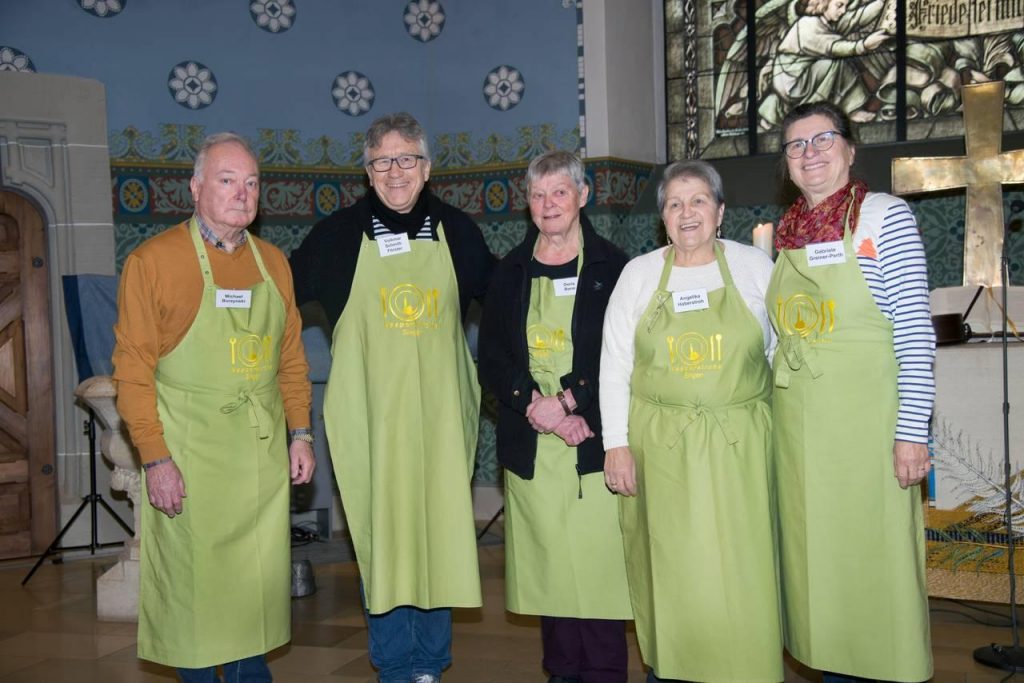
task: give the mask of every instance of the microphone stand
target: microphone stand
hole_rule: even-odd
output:
[[[1007,226],[1004,236],[1001,261],[1002,301],[1002,364],[1003,398],[1004,482],[1006,494],[1005,513],[1008,553],[1009,592],[1012,639],[1012,645],[998,645],[994,643],[974,650],[973,656],[976,661],[984,665],[1012,672],[1024,672],[1024,649],[1020,645],[1019,623],[1017,615],[1016,584],[1014,557],[1015,542],[1012,522],[1013,514],[1011,492],[1011,478],[1009,414],[1008,355],[1008,314],[1009,263],[1008,246],[1010,231]]]

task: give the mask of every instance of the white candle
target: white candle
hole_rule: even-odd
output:
[[[752,239],[753,246],[757,247],[766,253],[771,257],[773,254],[773,223],[763,223],[755,226],[753,230]]]

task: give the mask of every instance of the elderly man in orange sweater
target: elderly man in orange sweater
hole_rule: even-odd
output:
[[[114,361],[119,410],[140,453],[149,501],[143,508],[138,657],[177,667],[183,681],[216,681],[219,664],[229,680],[270,681],[264,654],[290,640],[289,483],[308,483],[314,468],[310,422],[311,390],[289,265],[280,250],[246,232],[255,217],[259,193],[259,172],[255,157],[244,139],[228,132],[207,137],[198,151],[190,187],[195,204],[194,217],[141,244],[126,260],[120,285]],[[292,443],[286,443],[286,422]]]

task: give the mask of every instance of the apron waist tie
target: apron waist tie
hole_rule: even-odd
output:
[[[227,403],[220,408],[220,412],[224,414],[232,413],[244,406],[248,407],[250,426],[256,429],[258,438],[263,439],[269,438],[269,426],[272,420],[269,413],[258,398],[251,391],[241,390],[235,401]]]
[[[775,386],[782,388],[789,388],[792,372],[797,371],[806,366],[812,377],[816,379],[821,376],[822,372],[815,359],[815,351],[806,340],[798,335],[791,334],[780,338],[778,347],[782,354],[782,362],[775,362]]]
[[[714,406],[700,402],[701,401],[679,404],[668,404],[646,397],[634,396],[657,407],[676,409],[684,412],[684,424],[679,430],[677,437],[668,447],[675,448],[686,429],[702,418],[709,418],[713,420],[730,446],[738,443],[739,439],[728,418],[727,409],[738,408],[765,401],[764,397],[760,396],[736,403]]]
[[[725,412],[703,404],[697,403],[682,407],[687,411],[686,421],[680,430],[675,441],[669,447],[674,448],[682,437],[686,429],[702,418],[711,417],[716,423],[729,445],[735,445],[739,440],[732,427]]]
[[[277,388],[276,382],[271,382],[258,386],[239,390],[235,400],[221,406],[220,410],[221,414],[230,414],[244,406],[248,406],[250,426],[257,430],[258,438],[263,439],[269,438],[271,425],[275,424],[271,414],[260,399],[260,395],[273,395]],[[211,394],[222,396],[231,396],[226,392],[210,392],[203,389],[177,382],[170,378],[162,376],[158,373],[157,378],[158,383],[179,391],[194,393]]]

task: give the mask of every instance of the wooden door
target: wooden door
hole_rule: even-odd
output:
[[[19,557],[43,552],[56,534],[55,461],[51,338],[50,333],[46,238],[41,215],[28,200],[15,193],[0,191],[0,558]]]

